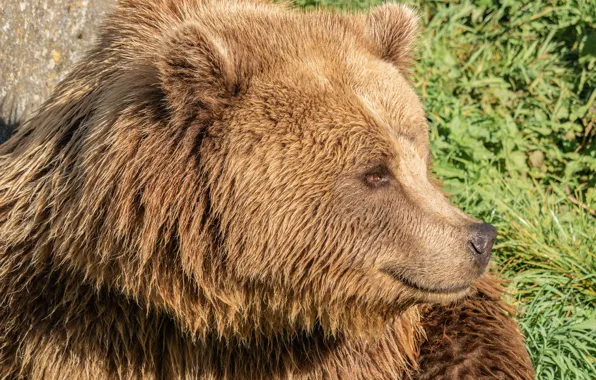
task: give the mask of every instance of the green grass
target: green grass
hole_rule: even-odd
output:
[[[509,280],[510,301],[520,309],[519,320],[527,338],[527,345],[539,379],[596,379],[596,215],[590,215],[596,207],[596,4],[594,0],[479,1],[410,1],[421,13],[423,26],[414,78],[415,84],[426,106],[431,128],[431,144],[435,160],[434,169],[442,179],[453,201],[469,213],[496,225],[500,232],[495,252],[496,270]],[[364,8],[382,1],[348,0],[296,0],[298,6],[309,7],[322,5],[343,8]]]

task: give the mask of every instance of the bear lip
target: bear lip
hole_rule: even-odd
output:
[[[421,285],[416,282],[409,279],[391,268],[381,270],[387,274],[394,279],[409,287],[420,291],[433,293],[444,294],[450,294],[459,293],[466,290],[471,286],[468,284],[461,284],[443,287],[426,287]]]

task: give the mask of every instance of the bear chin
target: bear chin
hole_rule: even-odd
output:
[[[394,280],[398,282],[402,285],[413,298],[418,299],[423,302],[438,302],[442,303],[447,302],[454,301],[461,298],[470,293],[471,287],[471,283],[456,283],[449,285],[439,286],[427,285],[421,284],[395,271],[389,269],[382,271]]]

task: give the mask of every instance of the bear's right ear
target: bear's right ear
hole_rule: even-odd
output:
[[[162,57],[158,63],[160,82],[166,97],[167,106],[172,112],[172,118],[178,122],[185,122],[191,120],[212,120],[217,117],[233,97],[237,94],[247,81],[248,71],[243,65],[242,59],[238,46],[231,41],[227,41],[224,37],[216,36],[196,24],[189,23],[181,26],[166,38]]]
[[[377,54],[382,58],[391,62],[401,69],[406,70],[410,66],[412,59],[412,54],[415,41],[418,34],[418,16],[414,10],[405,5],[388,3],[383,5],[372,8],[366,18],[365,25],[366,33],[377,49]]]

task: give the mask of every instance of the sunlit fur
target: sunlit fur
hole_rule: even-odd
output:
[[[424,335],[419,306],[426,303],[443,305],[465,297],[470,310],[479,305],[503,316],[508,334],[518,339],[507,349],[518,354],[517,362],[506,355],[495,367],[516,365],[516,373],[531,373],[520,332],[496,300],[488,303],[473,283],[483,273],[466,249],[470,225],[477,222],[449,204],[429,178],[428,130],[422,106],[406,75],[417,26],[415,12],[398,4],[377,7],[367,14],[302,13],[260,2],[213,1],[125,0],[104,24],[98,44],[55,90],[50,99],[0,150],[0,377],[24,377],[32,379],[83,378],[402,378],[425,371],[417,366]],[[367,171],[380,165],[388,172],[387,186],[372,189],[364,180]]]

